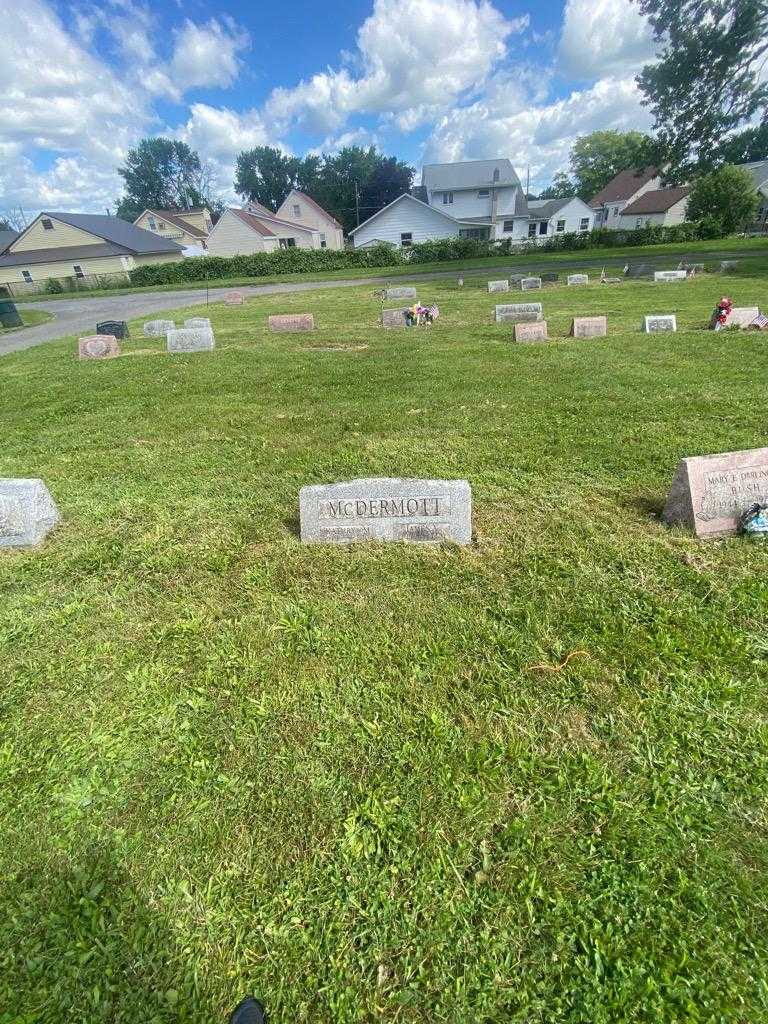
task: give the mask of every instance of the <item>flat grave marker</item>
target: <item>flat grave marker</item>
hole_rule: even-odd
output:
[[[738,326],[742,329],[749,327],[759,315],[759,309],[756,305],[755,307],[733,307],[726,323],[726,327],[734,326]]]
[[[646,315],[644,318],[644,327],[645,333],[652,333],[673,332],[677,332],[676,315]]]
[[[636,279],[646,277],[650,277],[654,274],[654,269],[653,265],[640,263],[638,264],[625,266],[624,271],[625,277],[629,279]]]
[[[40,479],[24,479],[2,478],[0,482],[0,548],[32,546],[39,544],[61,519],[59,512],[47,488]]]
[[[546,283],[557,283],[559,279],[559,274],[556,272],[542,272],[541,277],[542,281]]]
[[[506,280],[490,281],[487,283],[488,293],[502,292],[509,292],[509,281],[505,279]]]
[[[119,340],[123,340],[129,338],[129,331],[127,323],[123,321],[106,321],[96,324],[96,335],[111,336]]]
[[[417,292],[415,287],[409,286],[393,286],[385,289],[385,299],[397,299],[410,298],[416,300],[417,298]]]
[[[572,286],[589,285],[589,275],[577,273],[568,275],[567,280],[567,285]]]
[[[519,323],[541,321],[543,318],[543,310],[542,303],[517,303],[496,305],[495,310],[495,322],[504,322]]]
[[[196,317],[185,320],[184,327],[189,329],[206,328],[211,329],[211,322],[209,318]]]
[[[166,336],[167,344],[167,352],[172,353],[182,353],[211,350],[216,346],[213,332],[210,327],[186,328],[168,331]]]
[[[406,325],[405,310],[400,308],[395,309],[383,309],[381,315],[381,323],[384,328],[405,328]]]
[[[738,269],[739,261],[737,260],[724,260],[720,262],[719,269],[721,273],[728,273],[736,271]]]
[[[160,336],[164,335],[170,330],[174,330],[176,326],[174,321],[165,320],[146,321],[143,326],[143,332],[146,337]]]
[[[514,342],[544,341],[548,340],[548,330],[546,321],[540,320],[541,321],[516,323],[514,327]]]
[[[309,313],[303,314],[270,315],[268,319],[268,326],[270,331],[280,333],[295,333],[311,331],[315,329],[314,318],[313,314]]]
[[[79,359],[105,359],[117,357],[121,352],[119,343],[115,337],[110,335],[97,335],[79,338],[78,345],[78,353]]]
[[[724,536],[737,533],[741,515],[754,503],[768,503],[768,448],[747,450],[684,458],[678,464],[663,512],[663,520],[670,525],[687,525],[700,538]]]
[[[534,290],[538,290],[542,288],[542,278],[538,276],[533,277],[525,277],[521,279],[520,286],[522,291]]]
[[[685,281],[688,276],[687,270],[663,270],[663,271],[654,271],[654,282],[670,283],[678,281]]]
[[[577,317],[573,318],[571,328],[571,334],[573,337],[586,338],[607,336],[607,316],[593,316],[591,317]]]
[[[436,543],[447,541],[465,545],[471,543],[471,488],[466,480],[435,480],[384,478],[365,478],[325,485],[302,486],[299,494],[301,539],[305,543],[345,544],[370,541],[402,541],[418,543]]]
[[[225,294],[224,299],[225,304],[229,306],[239,305],[243,305],[245,301],[245,298],[242,292],[236,291],[231,291]]]

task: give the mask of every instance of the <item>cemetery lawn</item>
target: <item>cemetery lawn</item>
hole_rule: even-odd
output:
[[[18,312],[23,322],[21,327],[5,328],[0,324],[0,336],[16,331],[22,330],[26,327],[38,325],[49,321],[54,318],[52,314],[42,310],[32,310],[23,308]]]
[[[493,304],[523,296],[488,296],[481,281],[428,283],[419,298],[438,301],[443,315],[433,330],[382,331],[372,287],[259,297],[242,307],[196,307],[183,315],[211,315],[218,345],[213,353],[169,356],[134,323],[122,358],[78,363],[72,338],[0,359],[0,476],[42,477],[65,519],[39,550],[0,552],[0,823],[0,1024],[216,1024],[249,989],[266,1001],[273,1024],[392,1021],[401,1024],[618,1024],[622,1022],[752,1022],[768,1020],[768,729],[768,547],[738,539],[702,543],[658,520],[679,457],[765,445],[768,333],[702,330],[724,287],[738,306],[765,302],[768,260],[748,276],[704,277],[680,284],[546,289],[541,294],[553,342],[513,345],[510,325],[490,323]],[[474,490],[474,546],[302,546],[296,536],[299,486],[368,475],[467,478]],[[313,311],[319,328],[312,334],[268,334],[268,313]],[[608,339],[567,339],[570,314],[608,314]],[[646,336],[638,330],[643,313],[677,313],[679,334]]]

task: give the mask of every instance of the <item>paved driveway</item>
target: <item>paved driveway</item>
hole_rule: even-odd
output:
[[[28,348],[69,335],[94,334],[97,322],[104,320],[127,320],[203,303],[207,300],[205,288],[175,291],[140,292],[123,295],[72,299],[54,299],[27,304],[29,308],[45,310],[54,314],[55,319],[48,323],[0,336],[0,356]],[[406,283],[457,277],[458,271],[454,269],[411,275],[256,285],[236,288],[247,296],[288,293],[358,286],[376,287],[385,284]],[[566,264],[562,259],[555,261],[535,260],[535,272],[555,270],[560,272],[606,268],[613,272],[628,261],[647,263],[667,268],[677,265],[680,256],[642,254],[634,258],[622,254],[612,259],[576,256]],[[520,261],[520,257],[512,257],[507,261],[500,260],[498,266],[466,269],[460,272],[465,277],[530,271],[530,265]],[[743,258],[753,253],[710,252],[706,253],[691,253],[685,255],[689,260],[710,262],[730,258]],[[209,301],[221,301],[230,287],[209,290]]]

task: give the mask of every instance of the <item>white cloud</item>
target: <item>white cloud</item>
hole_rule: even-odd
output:
[[[486,0],[375,0],[373,14],[362,24],[357,37],[358,52],[354,60],[361,70],[357,74],[345,67],[324,71],[292,88],[276,88],[271,95],[264,112],[280,129],[296,123],[314,131],[335,132],[343,127],[351,114],[372,113],[395,119],[400,130],[412,130],[450,107],[463,92],[479,88],[496,63],[506,55],[505,41],[511,33],[524,31],[528,24],[527,16],[509,22]]]
[[[625,76],[653,58],[655,52],[650,25],[632,0],[567,0],[558,57],[561,70],[567,75],[581,79],[591,79],[620,75]]]
[[[225,88],[233,84],[239,74],[241,65],[238,54],[249,46],[249,35],[238,28],[232,19],[225,17],[220,21],[214,18],[205,25],[198,25],[188,20],[176,31],[170,77],[180,95],[192,87],[213,86]]]

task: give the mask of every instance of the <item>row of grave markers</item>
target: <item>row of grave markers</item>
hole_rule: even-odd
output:
[[[300,535],[303,543],[347,544],[370,541],[471,544],[472,536],[472,492],[467,480],[388,478],[365,478],[324,485],[304,486],[299,491]],[[700,538],[721,537],[737,533],[743,514],[755,504],[768,504],[768,447],[685,458],[679,461],[661,518],[669,525],[685,525]],[[0,479],[0,548],[38,546],[62,518],[57,507],[42,479]]]

